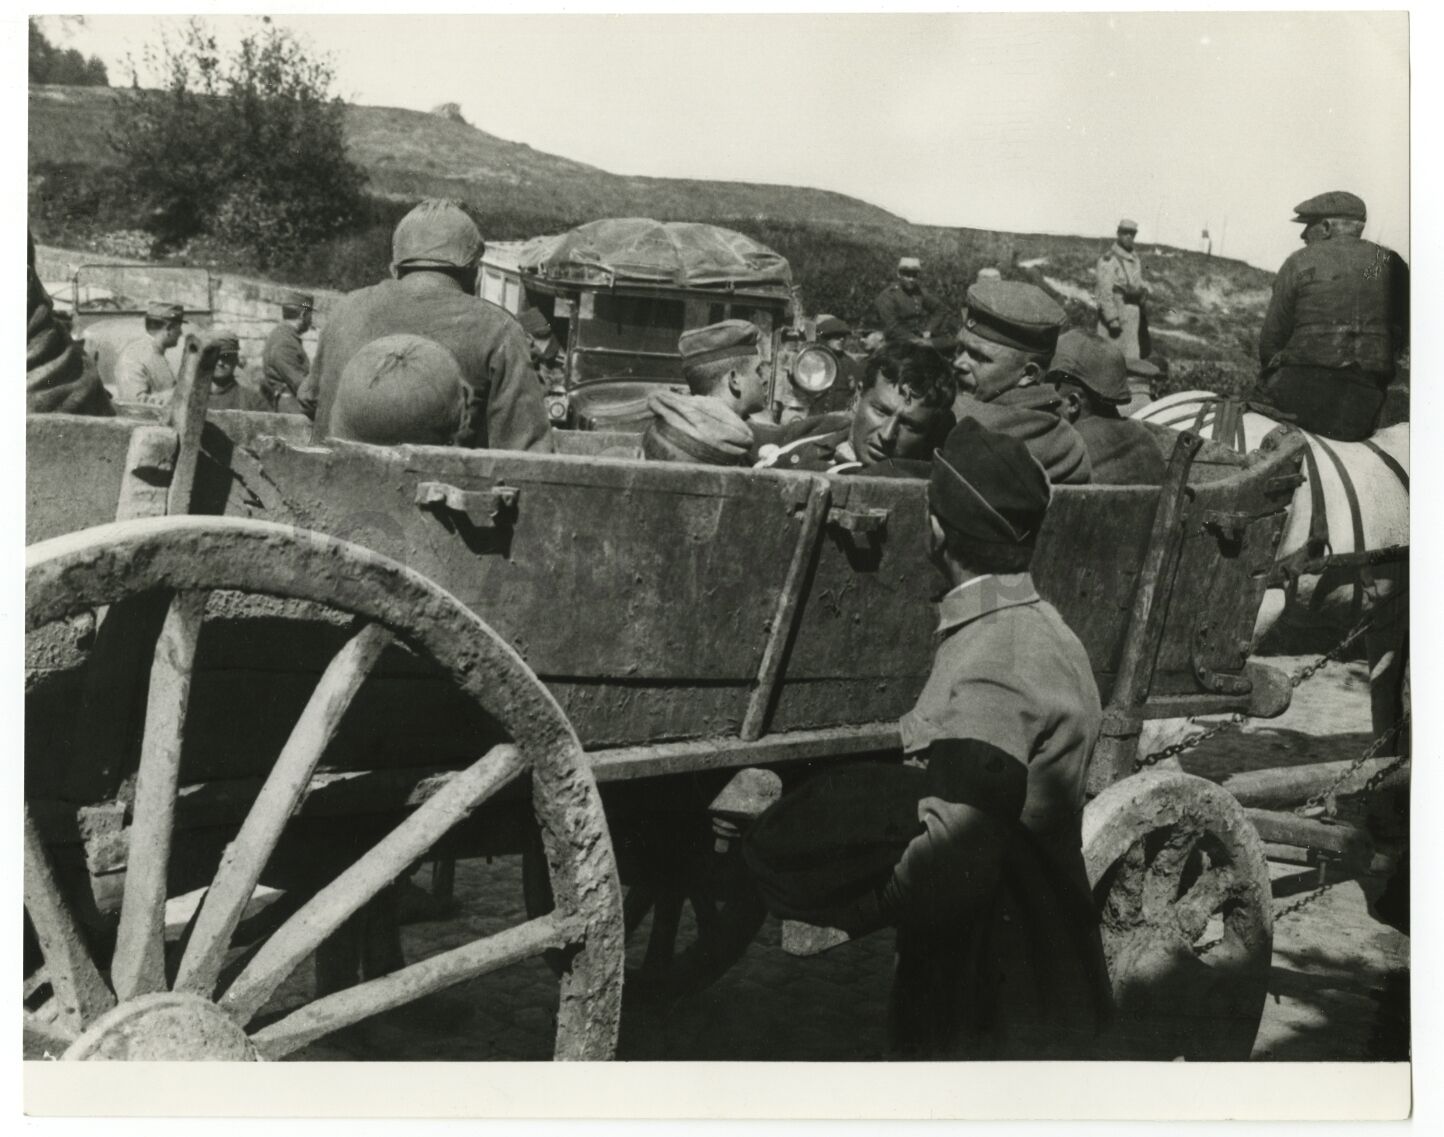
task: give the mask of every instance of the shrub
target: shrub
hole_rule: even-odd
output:
[[[51,43],[38,24],[33,16],[29,21],[29,83],[80,86],[109,86],[108,74],[104,62],[94,56],[87,58],[75,49],[62,49]]]
[[[170,248],[203,234],[246,253],[264,271],[291,250],[351,229],[363,213],[365,174],[346,157],[342,128],[344,104],[329,94],[333,78],[328,62],[311,57],[291,33],[267,22],[243,38],[233,57],[222,59],[215,40],[199,20],[191,21],[179,45],[165,39],[146,59],[166,77],[162,90],[135,89],[117,101],[110,144],[118,152],[127,186],[145,211],[149,228]]]

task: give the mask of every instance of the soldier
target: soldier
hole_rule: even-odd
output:
[[[1276,278],[1258,346],[1262,373],[1256,406],[1262,411],[1329,438],[1348,441],[1365,439],[1373,432],[1395,369],[1395,356],[1406,347],[1408,336],[1409,281],[1407,266],[1397,254],[1361,237],[1366,218],[1365,202],[1351,193],[1333,190],[1298,204],[1294,221],[1304,226],[1301,236],[1307,246],[1287,258]]]
[[[207,404],[209,409],[268,412],[273,409],[272,403],[261,391],[250,388],[239,381],[236,374],[240,361],[240,342],[236,333],[223,329],[210,332],[210,343],[217,347],[218,353],[211,378],[211,388]]]
[[[527,336],[529,349],[529,356],[534,367],[539,367],[542,362],[552,360],[559,351],[559,344],[548,320],[539,309],[528,307],[518,315],[518,320]]]
[[[847,352],[844,347],[853,329],[846,322],[836,316],[822,315],[817,318],[815,328],[816,340],[831,350],[837,362],[838,372],[833,388],[821,401],[825,401],[836,392],[835,398],[845,398],[849,401],[857,394],[861,387],[864,371],[862,363]],[[840,410],[846,403],[837,402]]]
[[[906,476],[926,476],[928,460],[954,423],[950,409],[956,388],[946,360],[931,348],[912,344],[892,344],[870,358],[866,366],[860,395],[852,412],[834,412],[789,425],[759,446],[756,467],[820,471],[831,473],[891,473]]]
[[[262,388],[275,410],[281,413],[304,413],[299,394],[309,375],[310,365],[301,337],[312,327],[314,297],[309,294],[292,291],[284,295],[281,302],[281,321],[269,333],[262,350]]]
[[[145,335],[125,345],[117,355],[114,370],[117,400],[166,405],[171,399],[176,379],[164,352],[179,343],[183,321],[182,305],[153,300],[147,306],[144,319]]]
[[[1146,304],[1149,288],[1143,277],[1142,262],[1134,247],[1138,226],[1136,222],[1125,218],[1119,222],[1116,241],[1097,263],[1096,271],[1097,283],[1096,299],[1099,312],[1098,334],[1116,340],[1127,359],[1143,358],[1152,353],[1147,327]]]
[[[437,342],[411,334],[393,334],[376,339],[358,349],[344,367],[331,408],[329,437],[380,445],[454,445],[464,426],[467,399],[464,378],[456,358]]]
[[[929,339],[941,333],[947,321],[946,308],[940,299],[922,287],[920,280],[922,267],[917,257],[901,257],[897,269],[897,280],[883,289],[874,300],[869,322],[871,328],[881,332],[887,342],[905,342]]]
[[[1024,442],[1055,484],[1084,484],[1090,479],[1088,448],[1062,416],[1063,400],[1057,391],[1043,381],[1064,320],[1064,311],[1041,289],[1024,281],[977,282],[969,288],[963,326],[958,335],[958,354],[954,363],[960,388],[952,410],[958,422],[970,417],[994,431],[1011,435]]]
[[[733,319],[683,333],[678,342],[684,376],[692,393],[685,395],[662,390],[648,401],[655,420],[642,437],[643,456],[655,460],[691,462],[714,465],[745,465],[754,444],[753,433],[744,419],[767,406],[767,383],[763,373],[759,328],[746,320]]]
[[[303,408],[314,417],[313,437],[326,438],[330,431],[331,408],[346,364],[366,343],[389,334],[412,334],[431,339],[448,350],[461,368],[467,395],[466,422],[457,439],[458,446],[554,452],[554,442],[538,378],[530,363],[526,337],[516,319],[500,307],[473,295],[483,243],[477,227],[455,202],[433,199],[421,203],[401,220],[393,235],[393,279],[346,295],[328,314],[311,371],[300,397]]]
[[[1117,345],[1075,329],[1061,335],[1046,378],[1065,399],[1064,415],[1084,441],[1089,454],[1092,484],[1161,485],[1165,470],[1164,454],[1148,427],[1136,420],[1123,417],[1119,409],[1132,397],[1127,380],[1127,365]]]
[[[1086,650],[1055,609],[1039,597],[1028,571],[1050,498],[1048,477],[1021,442],[967,421],[958,424],[934,460],[928,492],[930,550],[951,589],[941,600],[935,663],[915,706],[899,723],[907,765],[858,764],[812,780],[763,814],[744,840],[744,855],[772,912],[860,934],[896,923],[897,952],[890,1021],[890,1047],[897,1058],[1076,1059],[1091,1056],[1111,1013],[1111,992],[1083,856],[1081,826],[1087,763],[1103,722],[1099,696]]]
[[[29,414],[49,412],[109,416],[115,413],[110,396],[85,358],[79,344],[73,342],[66,327],[56,318],[53,304],[35,269],[35,248],[32,235],[27,234],[27,294],[26,409]]]

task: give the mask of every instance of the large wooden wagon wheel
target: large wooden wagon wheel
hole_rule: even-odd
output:
[[[26,1012],[30,1024],[67,1046],[66,1058],[279,1058],[332,1030],[552,949],[564,954],[554,1054],[559,1059],[604,1059],[613,1055],[619,1023],[623,940],[618,878],[596,786],[565,714],[517,654],[450,594],[403,566],[370,551],[325,536],[265,522],[220,518],[182,517],[116,523],[43,542],[27,550],[26,629],[146,594],[170,597],[152,664],[129,840],[128,866],[113,955],[94,959],[32,817],[26,817],[25,908],[42,949],[51,1005]],[[326,668],[220,865],[195,916],[179,963],[165,959],[165,907],[176,794],[192,672],[208,593],[219,590],[315,602],[355,616],[354,634]],[[501,724],[508,738],[448,780],[399,825],[281,923],[236,974],[222,976],[233,934],[290,817],[344,715],[381,653],[394,640],[438,667],[460,691]],[[528,772],[550,883],[558,901],[555,912],[302,1005],[277,1021],[256,1028],[251,1021],[299,964],[466,815],[511,781]]]
[[[1117,1008],[1111,1056],[1144,1059],[1245,1060],[1250,1056],[1265,1003],[1272,951],[1272,891],[1261,840],[1235,799],[1205,779],[1170,771],[1150,770],[1122,779],[1088,804],[1083,823],[1084,853],[1089,879],[1102,916],[1103,939]]]

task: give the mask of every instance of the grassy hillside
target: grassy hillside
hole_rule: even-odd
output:
[[[856,321],[892,274],[898,255],[918,255],[926,262],[928,282],[956,311],[979,268],[996,265],[1009,278],[1032,280],[1061,299],[1075,324],[1092,327],[1092,270],[1106,239],[917,226],[868,203],[836,193],[797,187],[622,176],[502,139],[443,116],[392,108],[348,107],[346,129],[350,154],[368,173],[376,200],[370,223],[358,231],[296,254],[271,274],[290,282],[349,289],[378,279],[388,262],[390,229],[412,201],[427,195],[464,199],[478,215],[489,240],[512,239],[559,231],[602,216],[646,216],[716,222],[745,232],[790,258],[808,311],[828,311]],[[132,232],[138,220],[124,216],[126,203],[107,181],[107,167],[115,165],[105,139],[115,100],[125,92],[92,88],[32,87],[30,91],[31,219],[39,238],[63,245],[109,251],[145,247],[145,234]],[[1253,369],[1253,352],[1272,276],[1245,263],[1149,245],[1143,249],[1154,296],[1151,314],[1156,354],[1179,364],[1182,378],[1200,360],[1223,370],[1207,377],[1213,386],[1240,383]],[[251,268],[231,252],[197,244],[181,251],[180,260],[233,271]]]

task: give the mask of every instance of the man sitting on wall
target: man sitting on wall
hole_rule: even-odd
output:
[[[991,430],[1022,440],[1054,484],[1081,484],[1090,481],[1089,455],[1083,440],[1062,417],[1063,399],[1044,379],[1066,317],[1061,307],[1037,286],[1017,281],[991,281],[972,284],[967,293],[963,327],[957,337],[958,353],[954,362],[960,388],[952,409],[957,420],[972,419]]]
[[[746,464],[755,440],[745,418],[765,408],[767,395],[758,327],[748,321],[733,319],[683,333],[678,342],[684,377],[691,393],[686,395],[666,389],[652,396],[649,405],[655,419],[642,438],[642,456],[654,460],[737,466]]]
[[[857,404],[852,412],[835,412],[788,425],[759,447],[756,467],[827,472],[927,477],[931,455],[953,425],[954,380],[946,360],[930,347],[913,344],[892,344],[868,359]]]

